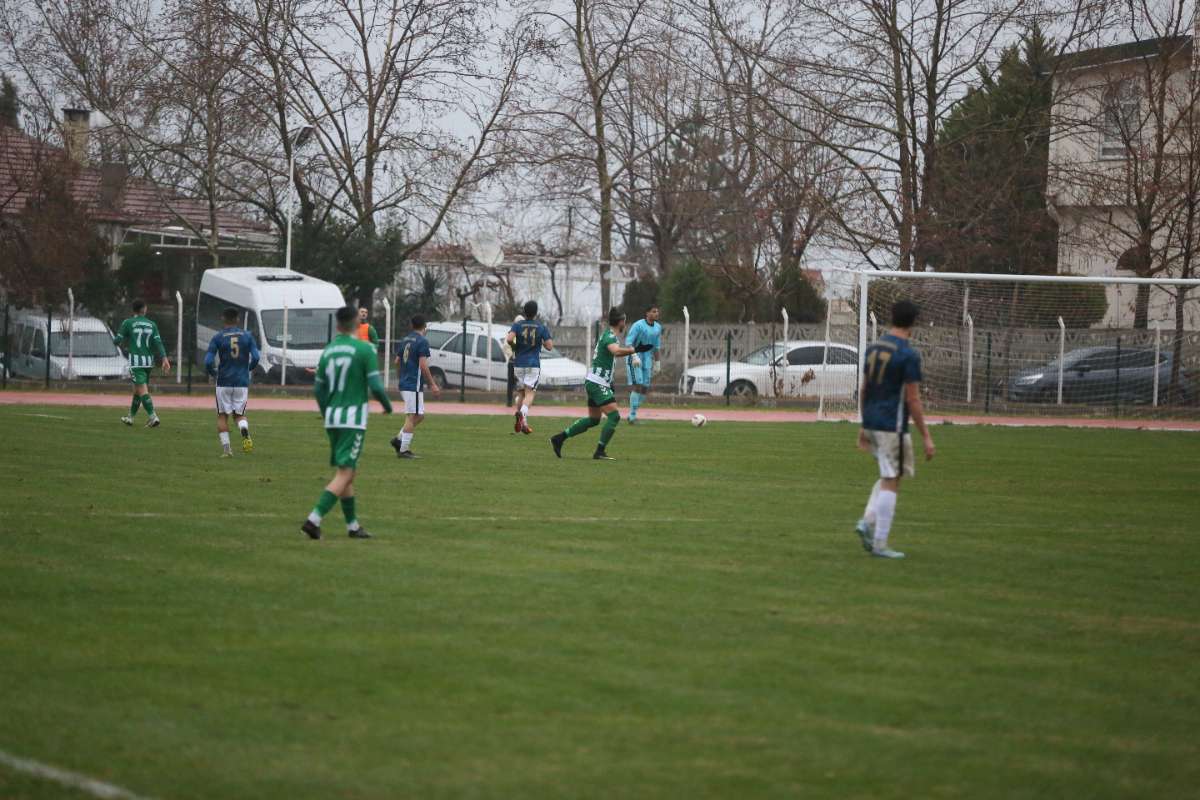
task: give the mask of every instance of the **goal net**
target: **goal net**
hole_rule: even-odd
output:
[[[832,327],[831,339],[847,339],[855,332],[859,361],[866,346],[887,331],[892,304],[901,299],[913,300],[922,310],[912,339],[923,359],[922,395],[927,412],[946,415],[1028,417],[1057,415],[1080,417],[1200,417],[1200,281],[1054,276],[1022,276],[873,272],[852,273],[857,289],[830,307],[830,314],[857,317],[852,324]],[[829,416],[856,416],[858,399],[836,394],[826,400],[823,408]]]

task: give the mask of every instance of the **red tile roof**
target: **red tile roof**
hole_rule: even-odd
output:
[[[79,166],[69,161],[63,149],[49,145],[10,127],[0,126],[0,214],[16,214],[23,210],[29,198],[31,188],[42,166],[70,170],[71,196],[97,221],[135,227],[159,228],[186,223],[202,230],[209,229],[208,205],[203,199],[186,197],[143,178],[129,177],[125,166],[113,164],[102,167]],[[217,216],[221,235],[259,234],[272,232],[272,226],[220,209]]]

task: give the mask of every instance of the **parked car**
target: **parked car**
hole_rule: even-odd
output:
[[[502,346],[510,326],[492,324],[489,329],[486,323],[468,322],[464,339],[462,322],[433,322],[428,324],[426,335],[431,348],[430,372],[441,387],[464,385],[472,389],[485,389],[488,381],[488,342],[490,338],[491,384],[493,390],[503,390],[507,380],[507,365]],[[542,350],[540,388],[577,389],[582,387],[587,371],[586,364],[566,357],[556,350]],[[463,373],[465,351],[465,379]]]
[[[335,331],[334,314],[345,302],[337,285],[293,271],[271,267],[209,268],[203,273],[197,300],[196,329],[196,362],[202,364],[209,340],[224,327],[221,315],[226,307],[236,308],[240,314],[239,323],[254,336],[262,354],[260,365],[269,373],[262,380],[279,383],[279,369],[287,368],[287,382],[312,382],[321,353]],[[284,307],[287,311],[287,345],[284,353]]]
[[[15,328],[10,335],[11,365],[10,374],[37,379],[45,377],[49,358],[49,376],[53,380],[98,379],[128,379],[128,361],[114,343],[112,330],[101,320],[81,312],[71,320],[66,316],[55,316],[49,331],[47,315],[43,310],[32,309],[18,312],[14,315]]]
[[[729,394],[736,397],[752,398],[758,395],[779,395],[797,397],[817,397],[823,386],[825,396],[832,398],[852,398],[856,395],[858,380],[858,357],[856,348],[845,344],[830,343],[826,360],[824,341],[795,340],[770,344],[729,365]],[[680,381],[679,390],[687,394],[716,396],[725,394],[727,369],[724,361],[689,368]],[[783,367],[785,357],[787,362],[786,375]]]
[[[1064,354],[1062,374],[1063,401],[1074,403],[1112,403],[1117,399],[1118,387],[1121,400],[1133,402],[1151,402],[1156,369],[1153,349],[1121,349],[1119,355],[1116,347],[1103,346],[1075,349]],[[1008,396],[1011,400],[1029,402],[1057,402],[1059,365],[1056,359],[1039,366],[1023,370],[1008,381]],[[1165,400],[1171,377],[1172,354],[1168,351],[1161,351],[1157,366],[1160,401]],[[1180,401],[1187,402],[1195,395],[1194,377],[1181,369]]]

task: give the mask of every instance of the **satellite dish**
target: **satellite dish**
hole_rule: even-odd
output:
[[[855,287],[855,273],[849,271],[836,269],[827,269],[821,271],[824,287],[823,293],[827,301],[847,300],[853,298]]]
[[[471,254],[479,264],[485,267],[494,269],[502,264],[504,260],[504,255],[500,239],[494,233],[481,233],[472,237],[468,242]]]

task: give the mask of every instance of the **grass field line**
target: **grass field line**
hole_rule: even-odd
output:
[[[66,786],[106,800],[149,800],[149,798],[135,794],[123,788],[80,774],[29,759],[19,757],[0,749],[0,764],[17,771]]]
[[[139,512],[98,509],[88,509],[72,512],[83,516],[124,518],[131,519],[177,519],[212,518],[228,519],[232,512]],[[506,516],[492,515],[448,516],[444,515],[416,516],[408,515],[405,520],[468,522],[546,522],[547,516]],[[631,517],[621,516],[622,521],[638,523],[674,523],[701,524],[717,521],[711,518],[691,518],[655,516],[647,517]],[[291,519],[296,517],[296,513],[272,512],[236,512],[235,516],[239,518],[270,519]],[[551,520],[555,522],[590,524],[599,523],[610,524],[614,521],[610,517],[555,517]],[[42,510],[20,511],[23,516],[55,517],[65,513],[62,508],[54,511]]]

